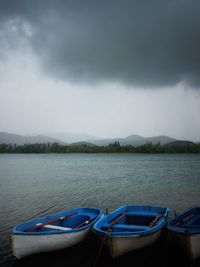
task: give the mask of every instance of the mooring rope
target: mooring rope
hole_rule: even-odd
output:
[[[95,267],[97,263],[102,252],[102,250],[104,246],[107,235],[108,237],[112,231],[112,230],[110,227],[104,235],[103,239],[101,243],[101,245],[99,249],[95,260],[93,264],[92,263],[92,267]]]
[[[122,217],[126,216],[126,212],[124,212],[120,214],[113,220],[104,236],[103,241],[102,239],[102,243],[99,250],[95,261],[93,265],[91,266],[94,267],[95,267],[100,256],[105,242],[107,236],[109,236],[112,232],[112,226],[117,223],[119,222]],[[108,211],[107,212],[108,214]]]

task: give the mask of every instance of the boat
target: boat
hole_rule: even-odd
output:
[[[169,239],[180,246],[187,254],[191,259],[195,259],[199,257],[200,257],[200,207],[192,207],[194,208],[190,208],[176,216],[169,222],[167,226],[169,237]]]
[[[92,228],[95,223],[103,216],[103,210],[95,208],[84,208],[76,208],[64,211],[51,215],[34,219],[20,224],[14,227],[10,236],[11,240],[11,246],[12,252],[15,257],[19,259],[20,258],[39,253],[52,251],[59,250],[65,248],[70,247],[84,240],[89,237],[92,232]]]
[[[93,225],[93,232],[99,236],[105,243],[109,250],[112,257],[114,258],[136,250],[141,249],[152,244],[160,238],[163,229],[167,222],[168,212],[169,214],[169,208],[153,206],[133,205],[126,205],[120,207],[109,214]]]

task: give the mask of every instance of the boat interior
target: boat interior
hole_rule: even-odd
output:
[[[29,232],[36,232],[38,233],[43,232],[47,232],[73,230],[79,229],[85,226],[90,224],[92,222],[99,216],[100,216],[100,211],[93,210],[86,209],[88,210],[80,209],[79,210],[75,210],[71,213],[60,213],[57,215],[49,216],[45,217],[35,220],[27,222],[26,222],[15,227],[15,232],[17,233],[24,232],[28,233]]]
[[[134,212],[132,213],[128,213],[123,216],[118,220],[117,219],[119,215],[115,217],[111,220],[104,223],[101,227],[102,230],[107,230],[112,229],[112,231],[117,232],[140,232],[145,231],[149,229],[153,226],[156,225],[161,217],[161,215],[158,216],[158,214],[153,214],[146,213],[142,214],[140,213],[138,214]]]

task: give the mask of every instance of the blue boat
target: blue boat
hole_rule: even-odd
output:
[[[163,229],[167,222],[168,212],[169,214],[169,208],[164,207],[150,206],[129,205],[125,205],[115,210],[111,213],[96,223],[94,225],[93,229],[94,233],[100,236],[105,242],[109,250],[112,257],[117,257],[131,251],[137,250],[152,244],[157,241],[161,234]]]
[[[43,252],[47,252],[61,249],[69,247],[74,245],[86,239],[92,232],[92,228],[95,223],[103,216],[103,210],[95,208],[76,208],[61,212],[48,216],[37,218],[20,224],[14,227],[11,236],[11,246],[13,255],[18,258],[21,258],[26,256]]]
[[[191,208],[183,212],[174,218],[168,223],[167,227],[169,235],[169,238],[180,245],[192,259],[196,259],[196,258],[200,257],[200,207],[194,207],[196,208]]]

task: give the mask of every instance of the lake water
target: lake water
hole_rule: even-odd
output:
[[[167,154],[157,155],[131,154],[19,154],[0,154],[0,161],[0,266],[12,266],[17,264],[20,266],[19,261],[15,261],[11,254],[9,239],[9,235],[14,225],[33,218],[80,206],[107,208],[109,212],[118,207],[125,204],[137,204],[160,205],[169,207],[173,210],[179,212],[194,205],[200,205],[200,155],[182,155],[178,154],[172,155]],[[88,266],[79,264],[72,266]]]

